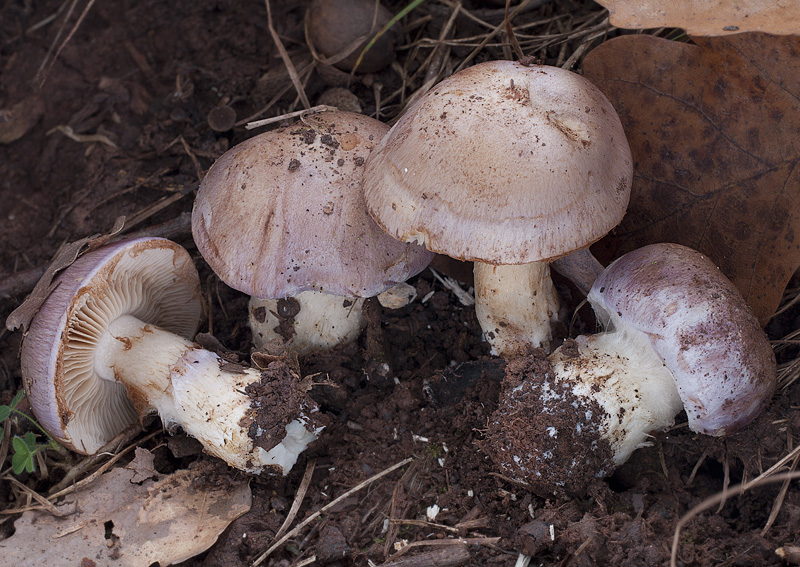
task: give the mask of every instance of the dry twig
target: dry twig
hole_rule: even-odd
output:
[[[340,502],[390,473],[414,461],[413,457],[409,457],[374,475],[344,493],[311,515],[299,524],[269,548],[252,563],[252,567],[256,567],[262,563],[269,555],[285,543],[287,540],[296,535],[305,527]]]

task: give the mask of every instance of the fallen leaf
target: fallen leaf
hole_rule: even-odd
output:
[[[713,259],[743,293],[764,325],[777,308],[788,280],[800,264],[800,66],[800,38],[751,34],[712,38],[693,38],[695,44],[675,42],[644,35],[621,36],[603,44],[586,56],[583,73],[605,93],[619,113],[633,151],[635,173],[630,205],[621,225],[594,249],[605,262],[642,245],[657,242],[676,242],[695,248]]]
[[[26,98],[9,109],[0,109],[0,143],[5,144],[9,144],[25,135],[38,121],[44,112],[44,104],[36,95]]]
[[[130,482],[138,484],[151,478],[155,478],[159,475],[155,469],[154,462],[155,456],[149,451],[141,447],[135,447],[135,457],[125,468],[134,472],[134,476],[131,478]]]
[[[238,479],[206,462],[201,462],[199,466],[139,484],[133,483],[138,472],[125,468],[117,468],[103,475],[89,486],[66,497],[57,507],[73,512],[60,518],[41,510],[25,512],[14,524],[15,534],[0,542],[0,555],[3,564],[19,567],[38,567],[42,565],[80,565],[87,560],[107,567],[148,567],[156,562],[163,567],[184,561],[207,550],[230,523],[250,509],[251,493],[246,480]]]
[[[776,34],[798,34],[800,18],[800,3],[795,0],[681,0],[598,0],[598,3],[609,9],[611,25],[628,29],[638,29],[668,27],[682,28],[688,33],[694,35],[715,36],[746,32],[762,32]]]
[[[122,216],[117,218],[110,232],[102,235],[96,234],[92,236],[82,238],[77,241],[65,244],[57,251],[55,256],[29,296],[6,318],[6,328],[11,331],[21,327],[26,332],[33,318],[49,295],[54,291],[58,284],[53,282],[56,274],[73,263],[81,254],[99,247],[105,244],[115,236],[123,229],[126,217]]]

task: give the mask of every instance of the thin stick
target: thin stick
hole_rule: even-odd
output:
[[[96,0],[89,0],[87,4],[79,16],[75,24],[69,32],[67,36],[59,46],[56,51],[52,59],[48,63],[48,56],[41,64],[36,76],[37,82],[41,88],[44,84],[49,70],[58,59],[63,49],[70,41],[79,28],[93,6]],[[73,7],[75,6],[76,2],[74,2]],[[72,9],[71,7],[70,14]]]
[[[410,550],[417,547],[440,546],[467,545],[485,545],[489,546],[497,544],[502,539],[499,537],[473,537],[471,538],[455,538],[426,540],[414,541],[404,546],[398,551],[392,555],[387,559],[386,563],[389,564]]]
[[[102,465],[95,471],[85,478],[70,485],[48,496],[48,500],[52,502],[89,484],[110,468],[124,456],[136,447],[140,446],[163,431],[159,430],[151,433],[137,442],[130,445],[111,457],[107,462]],[[94,458],[99,457],[105,453],[98,453],[92,457]]]
[[[766,535],[776,519],[782,507],[782,505],[789,487],[790,479],[785,479],[778,496],[775,500],[769,517],[761,533],[762,537]],[[800,453],[795,456],[795,457],[790,468],[790,473],[795,471],[800,460]]]
[[[252,567],[256,567],[262,563],[270,554],[281,546],[289,539],[297,534],[306,526],[338,503],[395,470],[404,466],[413,461],[414,457],[409,457],[367,479],[341,495],[304,520],[268,549],[252,563]]]
[[[327,111],[338,110],[338,108],[334,106],[324,105],[318,105],[313,107],[304,109],[257,121],[249,122],[244,126],[248,130],[268,125],[277,122],[309,114]]]
[[[742,483],[706,499],[689,510],[676,524],[672,545],[670,561],[670,567],[676,567],[677,563],[677,556],[681,531],[683,527],[697,515],[730,497],[739,495],[754,487],[765,484],[778,482],[800,478],[800,472],[790,472],[773,475],[766,478],[763,474],[749,483]]]
[[[55,516],[60,517],[64,516],[67,513],[57,509],[53,503],[30,488],[16,480],[13,476],[5,475],[3,479],[20,489]],[[4,513],[9,513],[8,511],[4,511]],[[31,506],[26,508],[31,509]]]
[[[293,84],[305,108],[310,108],[310,104],[300,80],[299,76],[278,34],[273,25],[271,9],[269,0],[265,0],[268,19],[268,25],[269,31],[289,74]]]
[[[305,472],[297,491],[294,500],[285,520],[272,540],[277,540],[284,534],[291,524],[296,516],[299,509],[304,499],[312,478],[316,463],[316,459],[311,459],[307,464]]]

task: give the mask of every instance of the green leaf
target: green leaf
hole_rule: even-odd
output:
[[[15,396],[10,405],[10,409],[15,409],[19,403],[25,395],[25,394],[24,390],[20,390]]]
[[[23,439],[28,448],[31,452],[35,452],[37,449],[37,440],[36,435],[32,432],[27,432]]]
[[[0,421],[5,421],[10,415],[12,411],[11,407],[7,405],[0,405]]]
[[[33,472],[34,468],[33,457],[33,453],[30,449],[26,441],[22,437],[15,436],[13,439],[13,444],[14,454],[12,458],[12,469],[15,474],[19,475],[24,471]]]

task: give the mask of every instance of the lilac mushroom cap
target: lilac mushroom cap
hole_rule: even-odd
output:
[[[193,236],[201,254],[225,283],[257,299],[276,300],[293,297],[325,302],[325,307],[307,307],[303,313],[303,301],[287,304],[257,302],[251,310],[251,326],[256,311],[268,321],[255,321],[263,334],[277,326],[280,313],[287,312],[295,322],[308,315],[310,324],[330,328],[330,323],[317,320],[338,309],[343,316],[333,326],[346,327],[351,318],[356,336],[363,321],[355,303],[358,298],[372,297],[424,270],[434,255],[420,246],[399,242],[385,234],[367,213],[361,188],[364,161],[388,130],[388,126],[365,115],[336,111],[305,117],[302,122],[258,135],[232,148],[217,160],[202,182],[194,206],[192,221]],[[258,342],[260,332],[254,332],[254,339]]]
[[[269,368],[264,371],[241,367],[233,368],[214,353],[196,347],[191,341],[202,314],[198,274],[185,248],[162,238],[143,238],[111,244],[86,253],[57,277],[58,286],[40,307],[23,342],[21,356],[23,382],[33,410],[42,426],[62,444],[80,453],[92,454],[147,414],[158,413],[167,428],[180,427],[200,441],[206,451],[245,471],[258,472],[268,469],[287,473],[300,453],[321,429],[312,416],[317,406],[300,391],[288,369]]]
[[[734,284],[705,256],[692,249],[676,244],[659,244],[644,247],[629,253],[612,263],[595,282],[588,297],[600,321],[608,328],[630,327],[647,336],[655,352],[672,373],[692,431],[717,436],[734,434],[758,416],[774,392],[776,381],[775,356],[763,330],[748,304]]]
[[[607,98],[585,78],[560,68],[496,60],[470,67],[445,79],[408,109],[368,159],[363,190],[369,211],[387,233],[404,242],[417,242],[436,252],[475,263],[476,312],[495,354],[512,356],[550,342],[550,322],[557,317],[558,299],[550,279],[548,262],[594,243],[620,222],[627,208],[632,178],[632,157],[620,120]]]
[[[143,239],[115,243],[83,255],[56,278],[57,286],[42,306],[32,322],[21,348],[21,367],[24,386],[33,410],[42,426],[64,446],[81,453],[92,454],[127,427],[137,422],[139,416],[122,383],[100,379],[95,370],[95,344],[111,320],[122,314],[130,315],[187,339],[194,337],[202,314],[199,278],[189,255],[170,241]]]
[[[669,428],[680,411],[685,408],[692,431],[717,436],[734,434],[757,417],[771,398],[776,384],[776,361],[768,340],[742,295],[706,256],[678,244],[653,244],[624,255],[609,266],[594,283],[588,297],[606,332],[567,341],[548,357],[523,357],[508,365],[500,405],[491,418],[485,449],[505,472],[528,481],[544,491],[581,490],[589,476],[607,476],[638,448],[650,444],[651,433]]]

